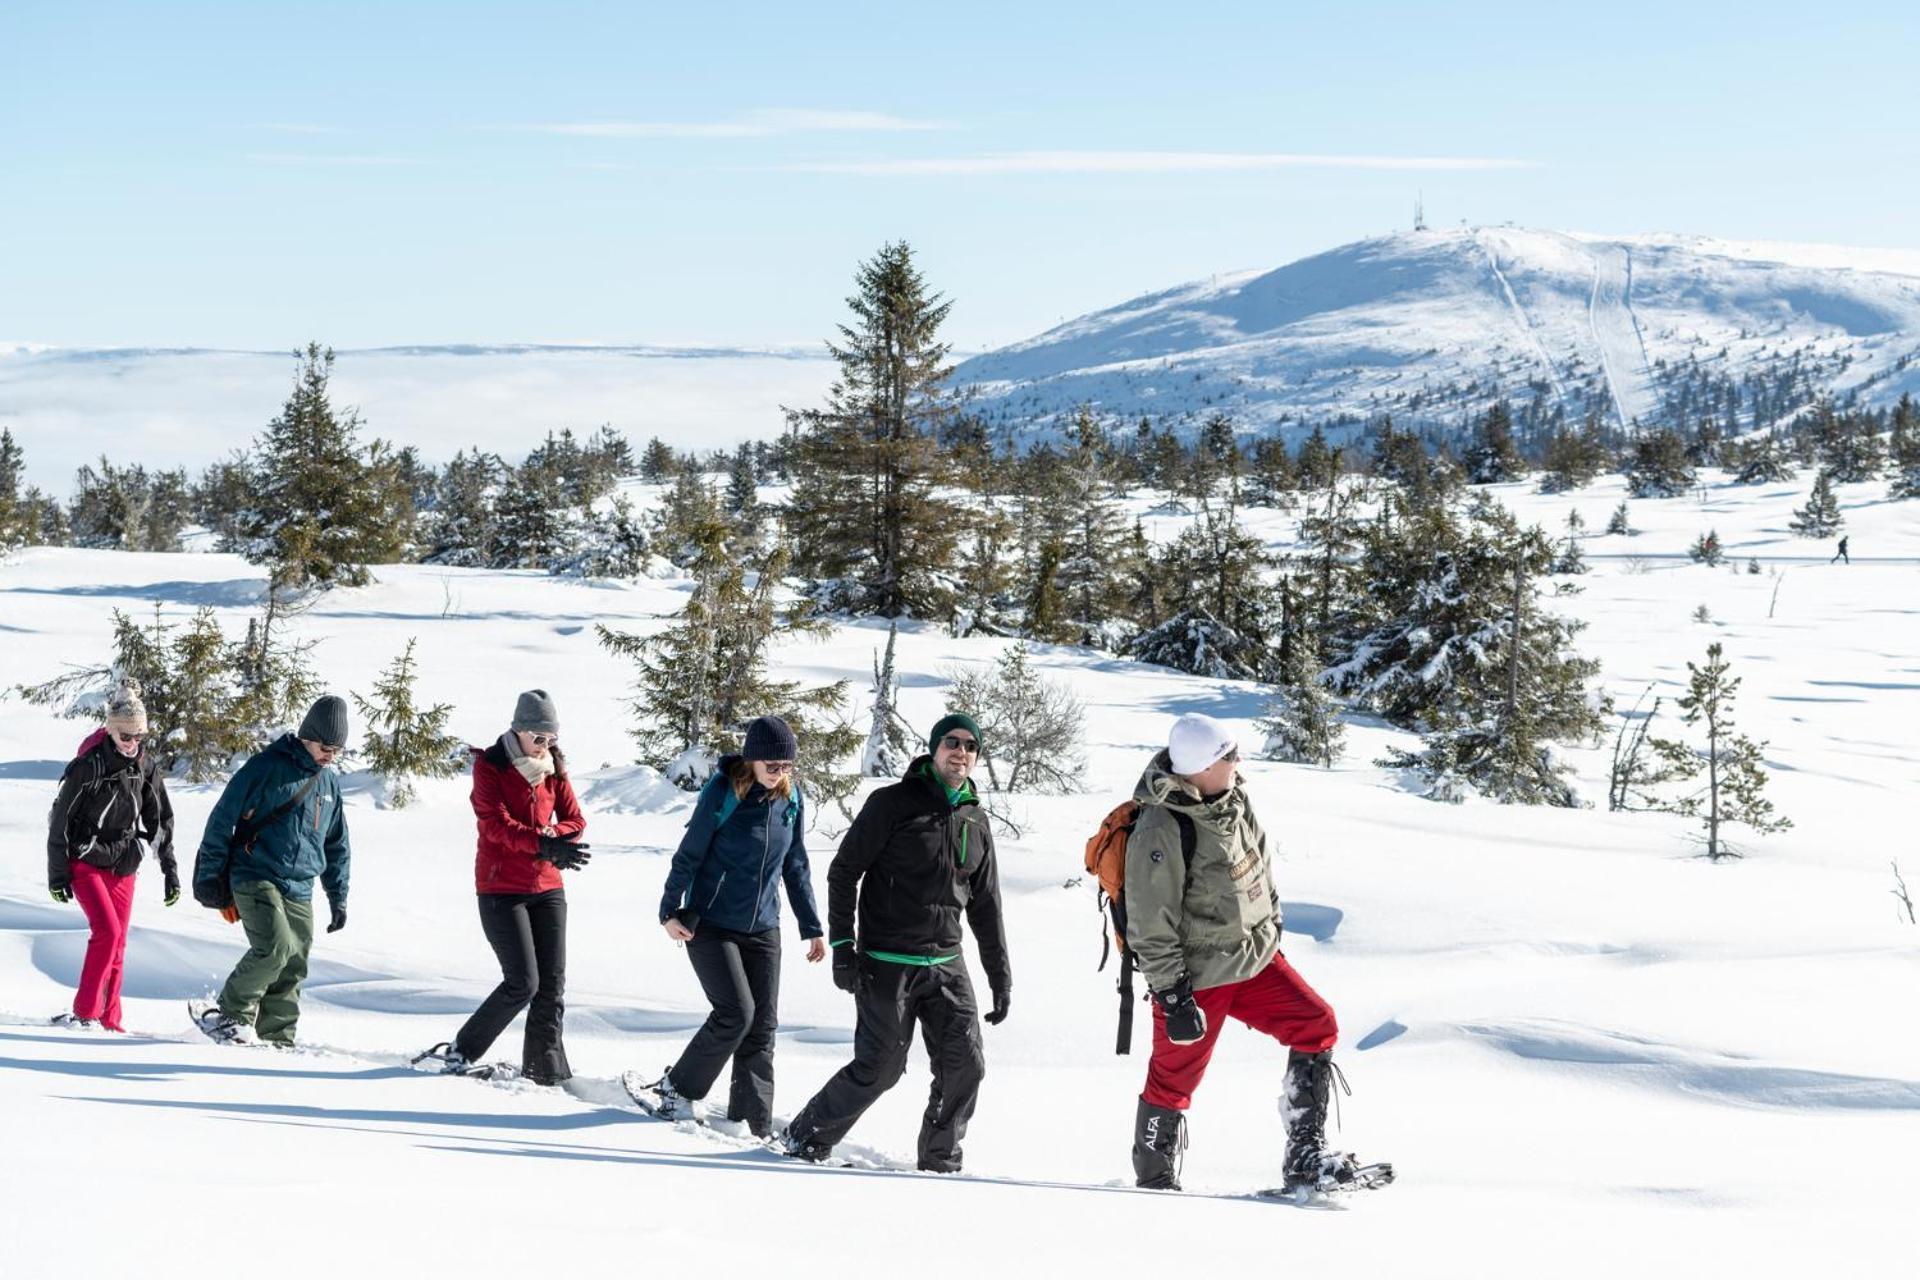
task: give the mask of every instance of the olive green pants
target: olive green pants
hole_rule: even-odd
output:
[[[222,988],[218,1002],[222,1011],[239,1022],[253,1026],[262,1041],[291,1046],[299,1011],[299,988],[306,975],[313,938],[312,903],[288,898],[273,883],[257,881],[233,884],[231,892],[250,946]]]

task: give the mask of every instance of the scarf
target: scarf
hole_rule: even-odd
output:
[[[503,750],[530,787],[536,788],[557,771],[552,747],[545,757],[536,757],[525,754],[520,747],[517,733],[510,729],[498,739]]]

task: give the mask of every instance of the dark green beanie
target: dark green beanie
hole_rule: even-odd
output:
[[[936,723],[929,737],[928,746],[929,752],[937,751],[942,738],[955,728],[965,728],[984,746],[984,737],[977,722],[969,715],[959,712],[950,712]]]

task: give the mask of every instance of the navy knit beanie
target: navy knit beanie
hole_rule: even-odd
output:
[[[776,716],[763,716],[751,721],[746,731],[743,755],[746,760],[779,761],[794,761],[797,757],[797,738],[784,720]]]
[[[970,716],[961,712],[950,712],[936,723],[929,736],[928,745],[929,752],[937,752],[943,737],[956,728],[963,728],[969,731],[976,740],[984,744],[984,737],[976,721]]]

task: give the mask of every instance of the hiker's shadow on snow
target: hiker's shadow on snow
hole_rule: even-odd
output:
[[[66,762],[55,760],[16,760],[0,762],[0,780],[54,781],[60,779],[66,766]]]
[[[6,590],[12,593],[100,598],[120,598],[197,606],[248,608],[259,603],[266,586],[265,578],[248,578],[222,581],[171,581],[137,585],[121,584],[77,584],[58,587],[14,586]]]
[[[350,1071],[305,1070],[296,1068],[251,1067],[240,1064],[213,1065],[182,1062],[127,1061],[72,1061],[30,1058],[18,1059],[0,1056],[0,1070],[12,1069],[70,1075],[78,1077],[141,1082],[162,1082],[188,1076],[222,1076],[281,1079],[316,1079],[364,1081],[403,1077],[419,1074],[406,1067],[379,1067]],[[87,1099],[94,1101],[130,1101],[121,1099]],[[0,1039],[21,1039],[25,1037],[0,1036]]]
[[[466,1128],[566,1131],[635,1123],[635,1113],[611,1108],[559,1114],[465,1113],[448,1111],[335,1108],[296,1104],[227,1102],[206,1100],[91,1097],[68,1097],[72,1101],[204,1113],[233,1119],[306,1124],[324,1127],[350,1127],[354,1124],[403,1124]],[[247,1071],[240,1074],[346,1080],[364,1080],[422,1076],[420,1072],[404,1067],[387,1067],[353,1072]],[[117,1074],[91,1064],[10,1063],[0,1058],[0,1066],[86,1067],[76,1074],[95,1075]],[[207,1074],[233,1074],[220,1068],[204,1067],[196,1069]],[[445,1137],[441,1134],[414,1134],[418,1136]],[[399,1130],[374,1130],[378,1132],[407,1132]],[[181,1067],[189,1073],[197,1068]]]

